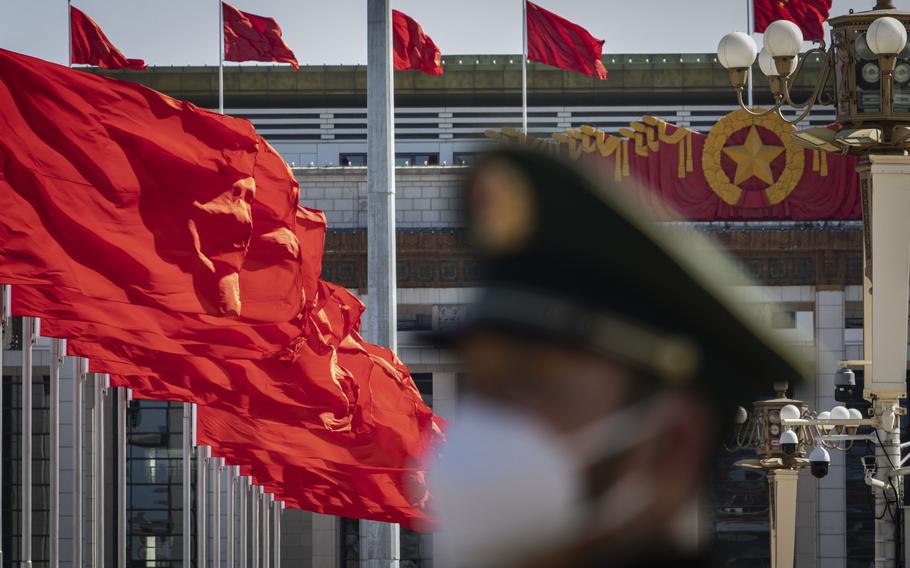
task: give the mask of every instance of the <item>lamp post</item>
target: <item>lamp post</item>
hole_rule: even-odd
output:
[[[803,129],[792,134],[795,143],[812,149],[861,156],[859,168],[864,220],[864,298],[866,318],[864,333],[866,383],[863,396],[870,401],[877,434],[875,474],[870,481],[875,497],[876,568],[894,568],[897,557],[894,520],[886,512],[889,500],[901,498],[901,484],[893,483],[900,460],[899,401],[906,397],[907,345],[910,262],[910,143],[910,49],[906,44],[910,13],[896,10],[890,0],[879,0],[873,10],[831,18],[831,46],[820,40],[799,60],[803,39],[800,29],[789,21],[772,22],[764,33],[764,48],[759,55],[751,37],[738,32],[725,36],[719,44],[718,59],[726,67],[742,108],[746,72],[758,57],[760,69],[768,76],[774,103],[771,109],[760,111],[746,109],[750,114],[761,116],[774,113],[793,125],[805,119],[816,105],[834,105],[837,123],[831,127]],[[822,71],[808,100],[795,102],[789,90],[809,55],[822,58]],[[787,119],[782,111],[786,105],[800,113],[794,120]]]

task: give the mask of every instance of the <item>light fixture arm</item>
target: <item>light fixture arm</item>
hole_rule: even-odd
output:
[[[767,116],[778,111],[783,103],[783,96],[776,96],[776,103],[771,109],[761,112],[756,112],[750,109],[743,98],[743,89],[741,88],[736,89],[738,103],[741,109],[748,113],[751,116],[760,118]]]
[[[830,72],[830,61],[831,55],[826,49],[823,41],[819,40],[820,46],[808,51],[791,74],[783,80],[784,99],[786,103],[796,109],[802,109],[814,105],[817,98],[821,91],[827,83]],[[794,102],[790,93],[790,85],[800,74],[806,62],[812,54],[824,54],[824,60],[815,89],[809,98],[801,103]]]

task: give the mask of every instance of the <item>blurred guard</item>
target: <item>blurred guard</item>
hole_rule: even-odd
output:
[[[737,405],[770,393],[773,381],[797,381],[802,374],[760,328],[729,300],[723,286],[743,281],[711,246],[687,234],[685,247],[658,225],[645,222],[620,200],[617,187],[606,187],[559,159],[523,150],[500,150],[480,160],[466,188],[468,232],[478,254],[485,291],[465,328],[448,338],[466,364],[465,396],[441,457],[430,471],[441,530],[437,547],[461,566],[584,567],[705,567],[713,564],[697,546],[697,499]]]

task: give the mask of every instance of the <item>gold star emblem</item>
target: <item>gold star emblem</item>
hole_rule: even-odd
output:
[[[722,149],[723,153],[736,163],[736,170],[734,178],[734,185],[738,186],[743,182],[753,177],[757,178],[770,185],[774,183],[771,164],[786,149],[782,146],[770,146],[763,143],[755,126],[751,126],[744,144],[737,146],[729,146]]]

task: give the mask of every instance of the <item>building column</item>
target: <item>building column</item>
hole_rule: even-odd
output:
[[[312,513],[312,554],[313,568],[335,568],[341,565],[339,557],[340,545],[338,537],[339,533],[338,517],[316,513]]]
[[[816,361],[815,407],[817,411],[829,410],[838,404],[834,398],[834,380],[839,361],[845,359],[845,291],[841,289],[816,289],[815,329]],[[846,564],[846,478],[845,457],[842,452],[830,452],[831,461],[828,475],[817,481],[817,567],[822,568],[844,568]],[[803,562],[797,562],[797,566],[803,566]]]

